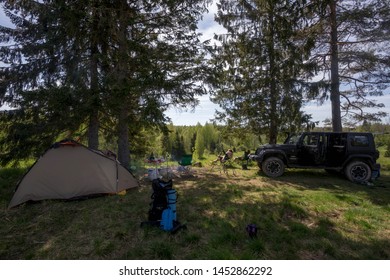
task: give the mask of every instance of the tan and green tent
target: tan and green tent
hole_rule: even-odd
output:
[[[71,199],[99,194],[115,194],[139,185],[135,177],[114,158],[101,152],[92,150],[81,144],[72,140],[64,140],[54,144],[35,163],[24,176],[18,185],[8,208],[10,208],[28,201],[36,201],[48,199]]]

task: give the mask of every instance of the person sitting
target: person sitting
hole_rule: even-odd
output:
[[[233,158],[233,152],[230,148],[223,156],[221,154],[217,156],[217,158],[211,162],[214,162],[212,163],[220,162],[222,163],[228,160]]]
[[[226,161],[232,159],[233,157],[233,153],[232,149],[228,149],[228,150],[225,154],[222,160],[222,161]]]
[[[212,163],[216,163],[221,161],[223,158],[224,157],[220,154],[221,155],[218,155],[216,159],[212,161]]]

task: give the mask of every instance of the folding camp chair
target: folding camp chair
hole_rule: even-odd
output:
[[[222,170],[226,175],[229,175],[228,172],[229,169],[232,170],[232,173],[235,177],[236,175],[235,168],[233,164],[233,159],[223,159],[225,160],[221,160]]]
[[[212,171],[217,167],[221,173],[223,172],[224,174],[229,175],[228,173],[228,169],[231,169],[234,176],[236,176],[235,167],[234,169],[233,163],[233,159],[224,157],[220,155],[219,155],[217,159],[211,162],[211,167],[210,171]]]
[[[178,170],[180,171],[184,171],[184,172],[188,173],[190,172],[190,168],[192,164],[192,154],[187,154],[182,156],[180,161],[178,162],[179,166]]]

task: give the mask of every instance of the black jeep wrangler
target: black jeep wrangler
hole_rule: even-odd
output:
[[[380,165],[376,163],[380,153],[375,148],[374,136],[370,133],[356,133],[344,132],[340,133],[330,132],[304,132],[304,133],[289,136],[283,144],[271,145],[266,145],[258,148],[253,156],[251,154],[251,159],[256,160],[260,169],[269,177],[276,177],[281,176],[284,172],[285,168],[319,168],[327,170],[328,172],[343,173],[350,181],[360,183],[365,183],[380,176]]]

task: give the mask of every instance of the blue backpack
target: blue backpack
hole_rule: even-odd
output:
[[[160,222],[160,228],[166,231],[171,231],[176,225],[176,209],[177,195],[176,191],[172,187],[172,180],[165,182],[160,179],[156,179],[152,181],[153,194],[151,195],[152,201],[150,205],[151,206],[148,213],[148,220],[151,222]]]

